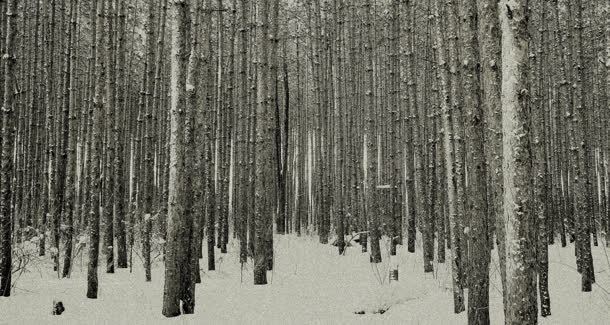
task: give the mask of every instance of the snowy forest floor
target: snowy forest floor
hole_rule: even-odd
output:
[[[26,271],[17,280],[11,298],[0,298],[0,324],[155,324],[165,322],[176,324],[443,324],[467,324],[467,313],[453,314],[450,260],[448,255],[446,264],[435,264],[435,273],[423,273],[420,240],[415,254],[409,254],[404,247],[399,247],[398,259],[400,264],[399,281],[388,283],[389,263],[387,241],[382,241],[383,262],[375,267],[370,264],[368,254],[361,253],[359,244],[347,248],[346,256],[338,256],[336,246],[318,244],[316,237],[274,236],[275,270],[268,274],[269,286],[253,286],[252,281],[252,265],[250,261],[240,273],[237,241],[230,242],[228,254],[216,253],[216,271],[207,271],[206,256],[201,261],[203,283],[196,286],[196,313],[168,320],[161,315],[163,291],[163,264],[158,258],[153,267],[152,282],[146,283],[139,257],[134,253],[134,270],[120,269],[114,274],[106,274],[104,266],[99,269],[99,299],[86,299],[86,258],[77,257],[71,279],[58,279],[49,258],[31,262]],[[610,317],[610,256],[602,240],[593,250],[597,283],[590,294],[580,292],[580,276],[576,271],[572,244],[563,249],[558,244],[549,247],[549,270],[552,316],[540,320],[539,324],[607,324]],[[492,324],[503,324],[501,289],[496,252],[494,250],[490,274],[490,311]],[[52,300],[62,300],[66,310],[62,316],[51,316]]]

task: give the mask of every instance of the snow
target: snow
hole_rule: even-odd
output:
[[[49,251],[51,255],[52,256],[53,256],[57,255],[58,251],[59,250],[55,247],[51,247],[49,250]]]
[[[134,250],[134,272],[130,274],[128,269],[117,269],[115,274],[106,274],[101,264],[99,270],[99,298],[95,300],[85,298],[87,258],[76,257],[71,279],[58,279],[50,258],[29,267],[29,271],[18,278],[12,296],[8,298],[0,298],[0,324],[84,324],[94,322],[98,324],[154,324],[164,322],[177,324],[467,324],[467,313],[453,314],[450,263],[440,264],[434,263],[434,273],[424,273],[420,238],[415,255],[407,253],[405,247],[398,247],[398,256],[391,264],[399,263],[399,282],[387,281],[390,266],[388,240],[382,241],[383,263],[372,265],[367,254],[362,254],[359,244],[347,248],[346,256],[338,256],[336,246],[318,244],[316,237],[275,236],[275,270],[268,273],[269,286],[256,286],[252,285],[252,263],[245,264],[241,273],[238,258],[238,242],[230,242],[228,255],[217,252],[216,271],[206,271],[207,262],[205,257],[201,260],[203,284],[197,285],[196,308],[194,315],[181,316],[168,320],[161,315],[163,284],[163,264],[158,258],[153,263],[152,282],[145,282],[140,259]],[[593,247],[597,283],[591,293],[581,293],[580,288],[580,275],[576,272],[573,247],[549,246],[550,285],[552,316],[540,320],[539,324],[605,324],[610,317],[610,261],[606,256],[605,242],[601,241],[599,247]],[[501,289],[496,251],[490,269],[490,310],[492,324],[503,324]],[[51,316],[53,300],[63,301],[66,311],[60,316]]]

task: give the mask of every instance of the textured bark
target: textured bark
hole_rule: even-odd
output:
[[[505,224],[507,300],[505,323],[510,324],[537,324],[536,274],[535,273],[536,259],[534,247],[536,242],[535,233],[535,215],[530,200],[532,193],[532,160],[530,144],[530,125],[528,84],[527,79],[529,41],[528,24],[528,12],[526,1],[512,0],[502,0],[499,11],[502,34],[502,110],[504,188],[504,212]]]
[[[483,107],[485,119],[485,125],[487,129],[485,150],[487,159],[488,187],[489,202],[488,207],[489,244],[493,246],[492,237],[495,232],[499,260],[504,306],[506,306],[506,279],[504,235],[503,203],[502,136],[502,113],[500,99],[500,81],[501,77],[500,44],[501,39],[498,12],[498,0],[487,0],[478,2],[478,22],[481,76],[481,103]]]
[[[307,221],[308,201],[309,196],[307,175],[308,149],[307,143],[308,135],[308,130],[306,120],[305,120],[307,108],[303,103],[302,82],[301,74],[302,68],[301,61],[301,51],[302,43],[300,37],[297,36],[295,48],[297,61],[296,66],[297,107],[298,111],[297,128],[298,145],[296,149],[297,159],[298,163],[296,168],[298,168],[296,181],[297,187],[295,194],[296,204],[295,223],[294,227],[298,236],[302,236],[302,230]]]
[[[335,226],[337,238],[336,244],[338,248],[339,255],[343,255],[345,248],[345,193],[344,189],[345,175],[345,147],[344,127],[345,119],[343,115],[345,110],[344,101],[343,62],[342,52],[343,42],[343,28],[344,24],[343,7],[343,1],[338,0],[334,0],[332,9],[333,17],[336,23],[333,32],[333,67],[332,71],[333,77],[334,101],[334,142],[334,151],[336,158],[336,166],[334,178],[334,205],[332,209],[335,219]]]
[[[102,187],[101,178],[100,162],[102,158],[102,130],[103,110],[102,93],[104,84],[105,72],[103,64],[102,48],[98,45],[95,50],[95,57],[94,61],[95,65],[96,77],[94,91],[93,113],[91,116],[93,129],[92,130],[92,137],[91,160],[93,163],[91,167],[91,178],[92,182],[90,191],[91,201],[89,215],[89,257],[87,283],[87,298],[96,299],[98,292],[98,265],[99,253],[100,199]],[[97,35],[95,31],[101,31],[103,27],[103,12],[105,5],[104,0],[97,0],[97,16],[95,22],[95,28],[92,34]]]
[[[148,6],[148,11],[147,30],[146,34],[147,40],[145,62],[145,72],[142,92],[143,96],[143,123],[141,147],[143,159],[142,166],[142,179],[140,180],[142,197],[142,201],[140,231],[142,246],[142,256],[144,261],[145,277],[145,281],[151,281],[151,241],[153,216],[154,180],[154,148],[153,139],[155,131],[153,120],[153,92],[154,64],[154,28],[155,14],[157,7],[155,1],[151,1]]]
[[[161,13],[159,31],[157,36],[157,40],[155,58],[155,67],[153,87],[153,103],[152,112],[158,122],[157,131],[153,136],[154,141],[153,146],[158,143],[158,150],[164,164],[158,167],[158,173],[162,175],[160,190],[158,194],[158,199],[161,203],[157,211],[161,238],[166,241],[167,237],[167,213],[168,189],[167,185],[169,178],[169,174],[168,141],[167,137],[169,126],[166,120],[168,115],[162,108],[162,102],[161,97],[163,92],[164,80],[162,80],[162,72],[165,65],[163,59],[165,58],[164,54],[167,14],[168,0],[161,0]],[[163,246],[163,253],[165,256],[165,246]]]
[[[606,246],[610,248],[610,132],[607,127],[604,136],[605,144],[605,154],[606,164],[605,168],[607,184],[606,185],[606,216],[607,220],[606,237]],[[606,29],[605,34],[606,49],[605,66],[606,74],[605,87],[606,95],[605,93],[606,104],[610,103],[610,5],[607,4],[605,10],[606,23],[605,24]],[[605,122],[607,126],[610,121],[610,113],[606,109]]]
[[[217,90],[216,95],[216,151],[217,171],[215,172],[216,186],[216,204],[218,220],[218,234],[216,243],[222,254],[227,252],[226,246],[228,234],[228,184],[229,172],[228,165],[230,161],[229,152],[230,147],[228,136],[229,124],[228,113],[232,105],[232,101],[227,94],[227,90],[230,88],[229,83],[231,82],[228,67],[231,63],[229,59],[230,55],[225,55],[225,37],[230,37],[231,35],[225,32],[224,14],[225,8],[222,0],[217,0],[216,3],[218,20],[217,27],[218,40],[217,45],[217,73],[216,86]]]
[[[114,208],[113,195],[114,188],[116,181],[116,175],[113,175],[112,163],[115,155],[114,149],[113,133],[115,116],[114,112],[115,108],[116,91],[115,84],[115,72],[116,66],[114,40],[114,14],[115,10],[113,0],[107,1],[106,18],[106,49],[105,53],[106,61],[105,109],[104,132],[105,153],[104,164],[104,192],[102,201],[103,207],[104,229],[103,243],[106,260],[106,273],[114,273],[114,219],[113,212]]]
[[[391,126],[390,137],[390,157],[392,166],[391,169],[391,201],[392,205],[391,222],[391,255],[396,255],[396,245],[401,243],[402,233],[402,188],[400,178],[402,174],[400,171],[402,164],[402,153],[400,143],[400,131],[401,121],[399,105],[400,97],[400,74],[399,63],[400,19],[399,0],[393,0],[391,4],[392,11],[389,41],[390,43],[390,76],[391,80],[390,93]]]
[[[569,152],[568,148],[569,144],[569,122],[568,118],[572,104],[572,88],[568,80],[570,79],[567,61],[570,53],[566,45],[569,29],[563,29],[562,22],[569,24],[567,17],[565,1],[561,0],[554,3],[554,9],[556,28],[556,44],[559,54],[556,64],[558,68],[557,96],[558,100],[558,110],[556,120],[558,130],[556,138],[559,145],[557,156],[560,158],[558,162],[558,194],[563,201],[560,208],[561,213],[559,217],[561,235],[562,247],[567,246],[567,238],[566,234],[569,235],[570,242],[574,242],[573,233],[573,203],[572,192],[569,185],[561,189],[561,184],[568,184],[568,173],[571,166]]]
[[[205,128],[204,155],[205,163],[202,172],[205,184],[205,190],[206,228],[207,244],[208,266],[208,270],[215,270],[215,233],[216,211],[216,199],[214,173],[215,166],[214,159],[214,154],[212,151],[212,144],[215,140],[214,131],[214,118],[215,114],[213,100],[213,83],[210,78],[206,78],[206,97],[205,104],[209,108],[205,110],[206,119]],[[206,6],[205,29],[207,32],[207,39],[205,59],[206,72],[208,76],[212,75],[212,27],[211,10],[212,0],[206,0]]]
[[[370,221],[369,228],[371,251],[370,259],[371,263],[381,263],[380,240],[380,224],[376,201],[378,189],[377,188],[378,163],[377,158],[377,134],[375,126],[375,119],[377,110],[375,83],[375,75],[374,71],[375,59],[373,52],[373,40],[375,36],[371,11],[373,10],[371,0],[366,0],[363,5],[365,20],[365,31],[364,48],[366,60],[365,92],[366,100],[366,125],[365,129],[366,139],[366,183],[365,187],[366,203],[366,213]]]
[[[267,23],[269,26],[263,29],[270,46],[268,50],[268,62],[269,71],[265,82],[267,83],[266,104],[269,110],[266,116],[267,121],[262,125],[268,125],[271,129],[269,131],[269,146],[273,146],[273,131],[281,131],[279,122],[278,73],[278,27],[279,23],[278,19],[279,15],[279,0],[269,0]],[[277,199],[279,190],[277,181],[281,178],[276,178],[276,182],[270,183],[268,189],[272,188],[271,184],[275,185],[275,192],[272,199],[267,202],[270,206],[268,215],[272,217],[269,219],[265,218],[266,226],[264,239],[265,245],[265,254],[267,270],[272,270],[274,262],[273,241],[273,222],[274,218],[278,218]],[[271,149],[272,155],[267,162],[276,160],[276,170],[281,170],[279,159],[281,155],[279,151],[277,137],[275,143],[275,150]],[[267,52],[263,47],[261,55]],[[267,174],[270,178],[272,174]],[[277,135],[281,134],[276,132]]]
[[[2,112],[1,148],[0,179],[0,231],[2,231],[2,237],[0,243],[0,296],[9,297],[11,293],[12,253],[12,246],[11,201],[13,182],[11,178],[13,171],[13,150],[15,143],[14,131],[15,119],[15,92],[13,88],[15,83],[16,49],[15,39],[17,32],[16,21],[17,23],[17,0],[8,0],[6,10],[6,36],[5,51],[3,56],[4,66],[4,82]]]
[[[574,54],[573,107],[571,117],[571,145],[572,151],[574,198],[574,209],[576,225],[576,249],[577,267],[582,277],[582,291],[587,292],[592,291],[592,284],[595,280],[591,250],[591,243],[589,219],[591,209],[588,191],[588,184],[589,174],[588,167],[589,143],[587,135],[589,131],[587,125],[587,110],[585,96],[584,80],[585,76],[583,37],[583,0],[577,0],[572,8],[575,16],[574,21],[573,44]]]
[[[126,211],[125,206],[125,175],[124,170],[125,158],[123,138],[124,134],[124,123],[126,116],[125,110],[126,92],[125,82],[126,75],[125,71],[126,49],[125,45],[126,21],[125,0],[117,0],[117,19],[116,24],[117,28],[116,37],[116,60],[117,70],[115,83],[116,89],[116,104],[114,110],[115,117],[114,132],[115,157],[113,163],[113,172],[117,181],[115,185],[113,194],[114,208],[115,231],[117,251],[117,268],[127,268],[127,243],[126,238],[125,215]]]
[[[420,230],[422,234],[422,242],[423,264],[424,272],[433,272],[434,238],[433,219],[426,206],[427,191],[426,176],[426,169],[425,136],[425,128],[428,106],[419,104],[417,94],[417,84],[415,78],[411,82],[410,101],[410,114],[413,119],[412,128],[412,140],[414,152],[414,190],[413,194],[415,198],[415,218]],[[414,54],[412,54],[411,61],[409,65],[409,72],[412,76],[416,76],[416,66]],[[415,46],[415,37],[410,45]],[[414,10],[412,19],[416,18],[416,13]]]
[[[239,73],[240,83],[239,104],[240,116],[239,121],[241,129],[240,136],[242,140],[238,142],[241,146],[237,152],[240,156],[239,160],[240,174],[240,179],[243,181],[238,188],[240,197],[237,198],[239,207],[236,211],[239,218],[240,261],[242,264],[247,262],[247,227],[248,223],[247,198],[247,170],[246,166],[247,152],[247,148],[246,144],[248,136],[247,119],[243,117],[249,112],[248,99],[248,37],[249,29],[248,18],[249,0],[240,0],[240,17],[239,21],[240,27],[240,52]]]
[[[413,135],[414,125],[410,106],[416,95],[416,85],[413,77],[408,77],[406,73],[403,79],[405,94],[403,98],[403,105],[408,107],[405,120],[405,155],[405,188],[406,196],[407,246],[408,253],[415,253],[416,233],[416,217],[414,176],[414,148]],[[409,75],[415,68],[415,64],[413,40],[414,36],[413,29],[414,23],[414,2],[410,2],[408,7],[405,9],[407,20],[403,25],[406,30],[403,34],[406,34],[405,63],[409,68]]]
[[[45,98],[47,114],[47,124],[48,148],[47,156],[49,165],[53,167],[48,167],[48,197],[49,197],[45,211],[44,222],[51,221],[50,233],[53,234],[52,241],[52,246],[58,249],[56,231],[56,227],[55,218],[53,218],[53,213],[56,203],[56,198],[54,194],[57,178],[55,167],[56,153],[57,150],[56,145],[57,141],[55,131],[56,109],[55,109],[53,92],[55,88],[54,79],[54,68],[55,58],[52,54],[55,50],[55,39],[54,34],[50,31],[55,28],[55,1],[51,0],[45,11],[48,18],[49,22],[45,36],[45,43],[47,44],[48,58],[45,67],[46,76],[45,93]],[[53,257],[55,263],[54,268],[56,270],[57,261],[56,254]]]
[[[187,47],[187,31],[189,23],[190,1],[180,0],[172,0],[168,20],[168,25],[171,29],[171,72],[170,81],[171,101],[170,161],[167,242],[166,250],[164,294],[162,314],[167,317],[179,316],[181,304],[183,313],[193,313],[195,304],[193,271],[191,258],[193,229],[192,216],[185,208],[188,198],[185,192],[187,167],[186,162],[187,140],[190,128],[192,132],[192,115],[186,101],[187,86],[186,82],[188,55],[186,51]]]
[[[277,233],[282,235],[286,233],[287,189],[287,181],[286,177],[287,167],[287,157],[288,153],[284,150],[283,143],[288,143],[287,134],[284,133],[281,122],[279,84],[279,58],[278,54],[279,36],[278,32],[279,24],[279,1],[272,3],[270,22],[271,25],[269,37],[271,41],[270,58],[270,71],[271,85],[270,105],[274,108],[275,138],[275,160],[277,179],[277,200],[278,208],[275,220]],[[288,125],[288,120],[286,120],[284,125]]]
[[[454,166],[455,154],[453,148],[452,136],[453,138],[452,113],[449,86],[449,73],[447,69],[447,61],[445,55],[445,45],[442,28],[441,16],[443,12],[443,0],[435,0],[435,16],[436,20],[435,29],[438,60],[438,64],[440,71],[442,121],[444,130],[443,135],[444,156],[447,185],[448,213],[451,246],[452,252],[452,277],[454,304],[454,312],[457,313],[464,311],[464,297],[463,290],[461,286],[461,270],[462,266],[460,241],[457,217],[457,181]]]
[[[466,195],[465,222],[468,226],[469,254],[469,269],[468,318],[469,324],[486,324],[490,323],[489,312],[489,274],[490,252],[488,224],[487,177],[484,146],[485,141],[483,108],[481,104],[479,79],[481,74],[478,68],[480,62],[477,33],[478,23],[478,16],[476,3],[469,1],[463,1],[459,7],[459,12],[462,41],[461,63],[464,74],[463,82],[466,154],[466,167],[468,171],[468,183],[466,189]]]
[[[539,2],[533,7],[531,20],[532,30],[538,31],[532,36],[533,43],[530,47],[530,53],[535,49],[535,54],[530,55],[530,61],[535,67],[530,72],[532,76],[530,86],[532,95],[531,124],[531,139],[533,166],[532,172],[534,177],[532,204],[537,228],[537,263],[538,283],[540,299],[540,312],[543,317],[550,315],[550,300],[548,288],[548,251],[547,222],[548,209],[547,194],[549,173],[547,164],[546,131],[546,90],[544,65],[546,56],[544,49],[546,34],[545,26],[546,20],[546,8],[543,2]]]
[[[65,68],[70,69],[68,83],[69,87],[68,104],[68,122],[67,163],[65,196],[66,196],[64,212],[66,226],[65,250],[64,263],[62,273],[62,277],[69,277],[71,272],[74,228],[75,202],[76,191],[75,187],[76,173],[76,146],[77,142],[76,125],[76,67],[75,52],[77,12],[77,0],[71,0],[69,6],[69,13],[70,21],[67,34],[68,38],[67,54],[69,57],[70,66]]]
[[[460,236],[459,241],[461,262],[464,267],[460,268],[460,286],[468,287],[468,275],[467,271],[468,261],[468,241],[466,236],[464,219],[465,201],[465,171],[464,164],[465,158],[464,129],[463,123],[462,100],[463,94],[460,86],[462,82],[459,64],[459,27],[457,19],[457,13],[456,0],[446,0],[447,33],[446,34],[448,68],[450,75],[450,100],[452,113],[452,138],[454,154],[453,166],[455,175],[456,187],[456,230],[455,235]]]
[[[268,257],[267,253],[268,231],[272,231],[270,218],[273,214],[273,193],[269,190],[272,188],[274,175],[272,166],[269,162],[273,160],[273,150],[271,145],[273,137],[273,128],[272,109],[269,104],[268,91],[269,87],[268,58],[268,20],[269,0],[264,0],[257,4],[257,42],[260,46],[257,73],[257,92],[256,129],[255,186],[255,214],[254,218],[255,228],[254,267],[254,285],[267,284],[267,275]]]
[[[186,91],[188,115],[186,116],[187,120],[185,134],[186,147],[185,170],[200,170],[201,156],[196,142],[200,140],[198,123],[200,111],[199,106],[201,60],[202,56],[199,40],[197,36],[202,17],[202,5],[198,2],[193,5],[193,20],[191,25],[190,42],[190,54],[187,69]],[[202,248],[202,239],[203,213],[202,205],[203,191],[203,185],[200,177],[187,177],[185,183],[184,191],[185,203],[185,213],[189,219],[188,222],[192,229],[189,234],[191,243],[190,253],[193,280],[196,284],[201,282],[199,259]],[[194,295],[194,286],[192,286],[193,291],[189,293]],[[190,200],[191,196],[194,200]]]

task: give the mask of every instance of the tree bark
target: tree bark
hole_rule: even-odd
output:
[[[180,308],[182,304],[182,312],[186,314],[194,312],[195,301],[192,262],[192,235],[193,229],[192,216],[185,209],[185,202],[191,198],[186,197],[185,189],[187,176],[186,156],[188,132],[192,127],[192,121],[190,109],[187,105],[186,91],[191,85],[186,84],[188,55],[186,51],[187,47],[187,32],[189,23],[190,1],[186,0],[172,0],[170,9],[168,24],[171,28],[172,41],[171,46],[171,73],[170,82],[171,100],[170,160],[167,243],[166,250],[165,273],[165,279],[162,314],[167,317],[174,317],[181,313]]]
[[[469,324],[486,324],[490,323],[489,314],[489,274],[490,252],[488,225],[487,184],[486,179],[487,175],[484,148],[485,138],[484,134],[483,111],[480,98],[480,86],[479,82],[480,74],[478,67],[480,63],[477,31],[478,17],[476,3],[471,1],[463,1],[459,7],[459,12],[462,41],[462,48],[461,59],[464,78],[462,83],[464,98],[466,157],[466,167],[468,171],[468,183],[466,189],[466,202],[465,221],[468,225],[469,252],[469,271],[468,316]]]
[[[438,65],[440,70],[441,94],[441,103],[443,127],[443,144],[445,152],[444,156],[447,185],[447,192],[449,220],[450,238],[452,253],[452,275],[454,306],[454,312],[457,313],[464,311],[464,297],[463,290],[461,286],[461,271],[462,265],[460,241],[460,237],[457,218],[457,181],[454,167],[455,153],[452,138],[454,134],[452,122],[452,113],[449,86],[449,74],[447,62],[445,55],[445,44],[442,29],[441,16],[443,12],[443,0],[435,0],[435,14],[436,22],[435,27],[438,61]]]
[[[256,170],[255,181],[255,214],[254,218],[255,226],[254,276],[254,285],[267,284],[268,252],[267,248],[269,236],[267,232],[272,230],[269,219],[273,214],[274,206],[273,193],[269,190],[272,188],[274,175],[272,165],[268,162],[273,161],[273,150],[271,145],[273,137],[273,112],[269,102],[269,84],[268,31],[268,20],[269,0],[263,0],[258,4],[257,25],[257,41],[260,47],[259,52],[257,79],[257,107],[256,114],[257,118],[256,127],[256,149],[255,166]]]
[[[99,251],[100,199],[102,187],[101,178],[102,177],[100,168],[102,156],[102,129],[103,111],[102,92],[104,84],[105,72],[103,64],[102,48],[98,45],[95,50],[95,66],[96,76],[94,94],[94,98],[92,120],[92,154],[91,178],[92,182],[91,187],[91,201],[89,215],[89,257],[87,283],[87,298],[96,299],[98,292],[98,267]],[[95,31],[101,31],[103,27],[103,13],[105,5],[105,0],[97,0],[97,15],[93,34],[96,35]]]
[[[6,35],[5,52],[3,56],[4,66],[4,82],[2,112],[2,126],[0,176],[0,231],[2,231],[2,238],[0,244],[0,296],[9,297],[11,293],[12,253],[12,244],[11,201],[13,182],[11,178],[13,171],[13,150],[15,143],[14,131],[15,119],[15,93],[14,88],[16,81],[15,71],[16,63],[16,47],[15,40],[17,32],[16,24],[17,20],[17,0],[8,0],[6,10]]]
[[[527,78],[529,42],[528,21],[529,16],[526,1],[518,0],[502,0],[499,9],[502,34],[502,109],[503,151],[504,204],[506,261],[507,301],[505,323],[510,324],[537,324],[536,276],[535,272],[536,258],[534,250],[536,241],[534,212],[530,200],[532,193],[532,160],[530,144],[530,125],[528,83]]]

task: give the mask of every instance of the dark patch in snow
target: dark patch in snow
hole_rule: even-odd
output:
[[[63,301],[53,301],[53,307],[52,314],[55,315],[61,315],[65,310],[64,306],[62,302]]]

